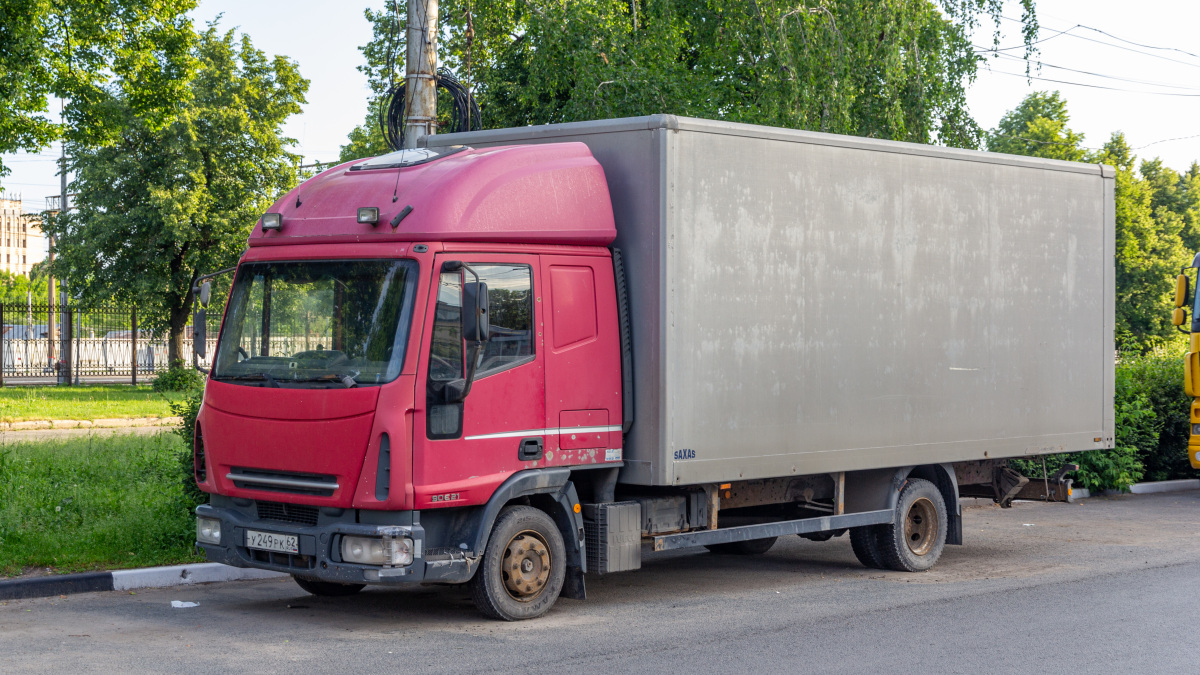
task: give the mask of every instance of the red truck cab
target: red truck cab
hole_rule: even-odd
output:
[[[622,370],[618,307],[611,244],[616,234],[604,171],[581,142],[478,149],[463,147],[405,151],[331,168],[286,194],[255,226],[234,278],[195,430],[195,478],[211,502],[198,508],[197,544],[212,561],[291,573],[310,592],[344,595],[370,584],[471,581],[482,610],[501,619],[542,614],[559,594],[583,597],[583,528],[578,491],[610,490],[622,461]],[[496,560],[489,578],[478,573],[487,556]]]

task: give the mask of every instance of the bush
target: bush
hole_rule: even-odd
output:
[[[1132,442],[1139,449],[1139,458],[1145,466],[1145,480],[1156,481],[1196,477],[1197,472],[1191,468],[1187,456],[1191,399],[1183,391],[1183,352],[1161,348],[1145,354],[1137,355],[1123,354],[1117,365],[1117,405],[1119,410],[1123,401],[1132,401],[1135,392],[1154,413],[1153,432],[1145,428],[1132,435]]]
[[[183,484],[185,497],[191,502],[191,508],[208,501],[208,495],[199,489],[196,483],[194,473],[194,431],[197,417],[203,397],[203,388],[192,392],[184,399],[170,404],[172,413],[182,419],[180,426],[174,429],[174,433],[182,439],[187,452],[180,454],[180,478]]]
[[[185,365],[178,361],[166,371],[156,376],[152,382],[152,389],[157,392],[189,392],[204,388],[204,377],[193,368]]]

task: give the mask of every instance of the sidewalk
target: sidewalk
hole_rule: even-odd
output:
[[[112,435],[120,433],[139,434],[152,434],[169,431],[181,424],[183,419],[177,417],[163,417],[159,418],[118,418],[87,420],[44,420],[7,423],[0,423],[0,443],[21,442],[64,439],[90,435]]]
[[[181,565],[23,578],[7,580],[0,578],[0,600],[31,598],[101,591],[124,591],[143,588],[160,588],[176,586],[250,579],[266,579],[287,577],[284,573],[255,569],[233,567],[218,563],[195,563]]]

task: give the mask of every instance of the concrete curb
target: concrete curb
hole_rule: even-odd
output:
[[[155,588],[249,579],[259,579],[283,577],[283,573],[254,569],[232,567],[219,563],[198,563],[196,564],[62,575],[5,581],[0,581],[0,600],[45,597],[87,592]]]
[[[1135,494],[1143,494],[1182,491],[1200,489],[1200,479],[1182,479],[1180,480],[1174,480],[1155,482],[1138,483],[1130,486],[1130,491]]]
[[[56,429],[127,428],[179,426],[183,420],[179,417],[149,417],[147,418],[111,418],[91,420],[36,420],[16,422],[0,422],[0,432],[12,432]]]
[[[1146,494],[1185,491],[1200,489],[1200,479],[1182,479],[1176,480],[1138,483],[1130,485],[1130,494]],[[1112,496],[1124,494],[1116,490],[1105,490],[1093,496],[1088,489],[1075,487],[1072,491],[1072,500],[1086,499],[1095,496]]]

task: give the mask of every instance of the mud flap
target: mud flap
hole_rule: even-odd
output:
[[[566,571],[566,574],[560,596],[577,600],[586,600],[585,577],[583,570],[577,566],[569,566]]]

